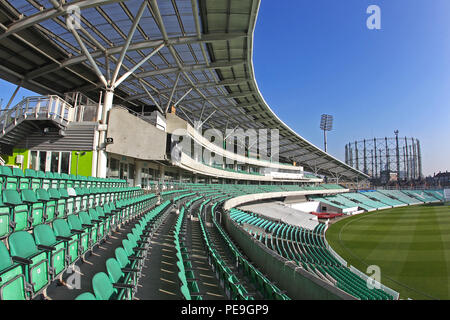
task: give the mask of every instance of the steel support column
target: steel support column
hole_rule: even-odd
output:
[[[105,140],[106,138],[106,126],[108,113],[112,109],[114,96],[114,91],[108,88],[105,93],[105,97],[103,106],[103,110],[101,122],[103,126],[100,131],[99,136],[99,144],[98,146],[99,150],[98,154],[97,177],[106,178],[107,170],[107,156]]]

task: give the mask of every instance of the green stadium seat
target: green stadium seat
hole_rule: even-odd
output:
[[[51,172],[49,171],[45,173],[45,174],[47,178],[50,181],[49,188],[58,188],[59,186],[59,177],[60,179],[59,173],[55,172]]]
[[[83,253],[91,249],[91,233],[89,229],[82,226],[82,224],[79,218],[76,214],[73,214],[68,216],[67,221],[70,228],[70,231],[77,234],[79,239],[80,246],[82,249]]]
[[[47,176],[46,172],[42,171],[37,171],[37,175],[38,177],[41,181],[41,186],[43,189],[47,189],[51,187],[51,179]]]
[[[101,221],[100,225],[101,225],[103,231],[102,231],[105,235],[109,235],[111,230],[111,222],[112,216],[106,214],[101,206],[97,206],[95,209],[91,208],[88,211],[92,219],[100,220]]]
[[[31,185],[30,184],[30,179],[24,175],[22,169],[18,168],[12,168],[12,174],[17,180],[18,186],[17,188],[18,190],[29,189]]]
[[[87,188],[96,188],[97,186],[97,180],[96,178],[91,176],[87,176],[87,179],[88,183],[86,187]]]
[[[70,263],[70,256],[67,255],[68,251],[67,243],[62,240],[58,240],[55,234],[50,225],[42,224],[35,227],[33,231],[34,238],[38,248],[45,246],[47,250],[47,258],[49,262],[51,272],[50,273],[53,280],[58,276],[67,268]]]
[[[191,292],[191,291],[187,282],[185,281],[183,281],[181,286],[180,289],[183,299],[188,300],[203,300],[203,295],[199,292]],[[182,272],[180,272],[178,274],[180,280],[183,277]]]
[[[13,176],[12,170],[10,167],[4,166],[0,166],[0,177],[2,180],[3,189],[13,190],[17,190],[18,188],[18,180],[17,178]]]
[[[79,182],[78,186],[79,188],[83,188],[87,187],[87,179],[86,177],[81,175],[77,175],[76,177]]]
[[[93,187],[91,187],[86,190],[88,195],[87,206],[88,208],[92,208],[97,206],[99,202],[99,200],[100,194],[98,189]]]
[[[144,254],[145,250],[134,245],[133,244],[129,239],[126,239],[122,240],[122,245],[126,252],[129,259],[138,259],[138,263],[137,266],[140,270],[142,268],[144,259]]]
[[[188,284],[183,284],[180,289],[183,297],[186,300],[192,300],[191,295],[189,291],[189,289],[187,285]]]
[[[110,228],[111,230],[115,230],[119,222],[119,210],[117,210],[112,202],[110,203],[105,203],[105,205],[103,207],[103,211],[105,215],[105,216],[109,217]]]
[[[29,226],[34,227],[44,222],[45,221],[44,210],[44,203],[37,200],[35,193],[32,189],[26,189],[21,191],[21,196],[22,202],[28,205],[28,214],[30,222]]]
[[[73,186],[70,188],[76,188],[80,187],[80,181],[77,176],[73,175],[72,174],[73,178]]]
[[[75,202],[76,200],[76,204],[78,211],[83,211],[88,209],[88,198],[89,192],[88,194],[88,189],[84,188],[75,188],[75,191],[77,196]]]
[[[96,189],[95,200],[95,206],[103,206],[106,202],[106,191],[107,189],[103,187],[99,188]]]
[[[47,191],[51,200],[55,201],[56,207],[55,214],[56,218],[62,218],[67,216],[66,205],[66,199],[61,197],[61,195],[58,189],[53,188],[49,188]]]
[[[25,169],[25,177],[29,178],[31,189],[36,190],[40,188],[41,188],[41,179],[37,176],[37,172],[35,170],[31,169]]]
[[[60,174],[59,175],[59,183],[58,187],[59,189],[63,188],[67,188],[67,184],[69,180],[69,175],[66,173],[62,173]]]
[[[245,288],[242,285],[237,277],[233,274],[228,277],[226,284],[227,283],[230,292],[230,296],[231,300],[253,300],[253,298],[252,294],[247,292]]]
[[[98,210],[91,208],[88,210],[88,214],[93,223],[95,223],[97,227],[98,231],[99,239],[102,239],[106,237],[109,233],[109,222],[105,218],[107,217],[102,216],[101,218],[98,214]]]
[[[87,240],[83,242],[83,235],[77,234],[76,232],[72,232],[69,225],[65,219],[56,219],[53,223],[53,228],[56,239],[64,241],[67,249],[67,255],[69,263],[73,263],[77,261],[88,249],[88,242]],[[85,246],[82,245],[85,243]]]
[[[132,300],[137,289],[137,285],[134,281],[133,275],[135,271],[131,270],[127,270],[126,268],[122,268],[119,262],[114,258],[109,258],[106,262],[106,267],[108,275],[112,283],[116,283],[123,284],[127,286],[126,295],[128,300]]]
[[[21,264],[14,263],[4,243],[0,241],[0,300],[25,300],[28,298],[29,294],[28,290],[31,290],[30,286],[26,282],[25,276],[23,273]]]
[[[24,268],[24,273],[26,277],[26,281],[32,285],[31,299],[43,291],[49,283],[49,266],[46,251],[38,249],[31,234],[26,231],[18,231],[11,234],[8,238],[9,249],[13,261],[20,263]]]
[[[74,188],[68,188],[67,191],[69,198],[73,200],[71,200],[72,204],[71,206],[72,208],[72,213],[76,213],[76,212],[80,211],[81,201],[81,197],[79,197],[78,198],[77,193]],[[63,190],[62,188],[61,190]],[[69,207],[69,204],[68,205]]]
[[[11,219],[10,212],[10,208],[1,201],[1,198],[0,201],[0,239],[7,237],[12,231],[13,229],[13,222]]]
[[[142,241],[139,236],[138,236],[132,232],[131,232],[127,234],[127,238],[130,242],[132,247],[133,247],[135,252],[141,252],[141,256],[146,257],[148,252],[147,250],[149,247],[149,242],[147,241]]]
[[[76,176],[72,174],[69,174],[68,177],[66,185],[66,188],[74,188],[75,186],[75,184]]]
[[[50,222],[54,220],[56,217],[56,201],[52,200],[49,195],[49,194],[46,189],[40,188],[35,191],[36,197],[36,199],[44,204],[44,218],[46,222]]]
[[[140,258],[136,257],[137,256],[131,255],[129,256],[123,247],[117,247],[115,250],[115,257],[123,269],[124,268],[138,270],[136,274],[137,277],[140,277],[141,273],[141,268],[139,268],[139,264]]]
[[[93,294],[89,292],[85,292],[80,294],[74,299],[77,300],[97,300],[94,294]]]
[[[68,189],[63,189],[65,188],[61,189],[58,189],[61,199],[64,199],[65,201],[65,216],[67,216],[74,213],[74,202],[75,197],[69,195]]]
[[[99,226],[97,222],[94,222],[86,211],[82,211],[78,213],[78,217],[81,223],[82,228],[84,228],[88,230],[90,236],[90,240],[91,246],[92,247],[99,243],[101,239],[100,237],[99,230]],[[70,216],[74,218],[74,215]]]
[[[104,272],[99,272],[93,276],[92,281],[92,285],[93,291],[97,300],[121,300],[126,299],[126,293],[129,288],[129,284],[112,283],[108,275]]]
[[[29,226],[29,219],[28,206],[22,202],[20,195],[16,190],[12,189],[3,190],[2,195],[3,203],[10,208],[11,223],[14,231],[26,230]]]

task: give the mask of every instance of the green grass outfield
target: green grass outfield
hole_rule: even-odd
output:
[[[418,205],[384,210],[357,215],[343,219],[330,226],[326,233],[326,238],[329,244],[343,259],[365,273],[369,265],[376,265],[380,267],[382,283],[400,293],[400,299],[450,299],[450,206],[436,205]]]

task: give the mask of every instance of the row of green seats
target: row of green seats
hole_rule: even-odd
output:
[[[122,241],[122,246],[115,248],[115,257],[106,260],[106,270],[96,273],[91,280],[92,292],[88,291],[77,296],[75,300],[132,300],[137,291],[137,285],[139,280],[142,275],[142,269],[144,265],[144,261],[148,254],[152,237],[162,222],[164,210],[169,206],[170,201],[166,201],[149,211],[147,206],[142,215],[139,215],[132,229]]]
[[[433,197],[429,195],[425,192],[422,190],[402,190],[402,192],[416,199],[425,203],[436,202],[437,200]]]
[[[101,187],[126,187],[127,185],[126,180],[107,178],[100,178],[62,173],[36,171],[32,169],[25,169],[25,173],[22,169],[16,167],[0,166],[0,177],[3,190],[8,189],[22,190],[25,189],[37,189],[42,188],[46,189],[50,188],[54,188]]]
[[[197,280],[195,276],[192,264],[189,251],[186,246],[182,238],[185,233],[185,206],[182,206],[180,210],[179,215],[176,222],[173,233],[174,237],[174,244],[176,251],[177,262],[176,262],[178,269],[178,278],[180,282],[180,290],[182,295],[185,300],[203,300],[203,296],[200,292],[198,285]]]
[[[178,275],[181,285],[180,290],[182,295],[185,300],[202,300],[203,296],[200,292],[192,267],[192,263],[190,261],[189,252],[184,242],[179,240],[185,235],[186,220],[184,219],[186,215],[185,211],[189,208],[196,202],[204,198],[207,194],[208,196],[218,194],[213,192],[211,193],[206,193],[201,196],[192,197],[197,193],[187,194],[191,197],[181,208],[179,216],[175,225],[174,234],[174,242],[177,253],[177,265],[179,270]]]
[[[266,299],[277,300],[289,300],[289,297],[282,291],[278,288],[264,275],[256,268],[243,256],[239,250],[231,240],[230,238],[219,224],[214,213],[214,211],[218,205],[227,199],[223,199],[222,201],[216,203],[212,206],[211,210],[213,217],[213,222],[216,228],[219,232],[225,242],[233,253],[238,262],[240,266],[243,266],[244,274],[249,277]]]
[[[209,260],[212,265],[215,272],[221,284],[225,289],[225,291],[231,300],[254,300],[253,295],[247,291],[237,278],[234,273],[226,263],[221,256],[221,255],[215,247],[210,241],[209,232],[205,226],[202,215],[203,209],[210,201],[209,199],[203,202],[200,206],[199,211],[197,215],[199,220],[202,233],[202,237],[207,247],[209,256]]]
[[[54,219],[61,218],[65,218],[72,214],[87,210],[109,203],[130,198],[136,196],[143,191],[138,188],[129,188],[76,188],[62,189],[51,188],[46,190],[42,188],[34,190],[30,189],[24,189],[19,192],[13,189],[3,190],[0,200],[0,239],[6,238],[12,232],[24,230],[29,230],[42,223],[51,223]]]
[[[407,204],[415,204],[424,203],[404,193],[400,190],[379,190],[377,191],[391,198],[393,198]]]
[[[299,227],[267,220],[260,217],[253,213],[246,212],[232,208],[229,212],[230,218],[240,224],[245,223],[254,225],[264,229],[267,235],[264,240],[260,235],[260,240],[268,247],[287,259],[295,261],[306,269],[316,273],[327,274],[336,280],[338,287],[360,299],[392,299],[392,296],[383,291],[378,289],[370,290],[363,284],[364,280],[362,279],[340,263],[327,249],[324,239],[325,224],[318,224],[313,230],[309,230]],[[270,241],[268,235],[271,234]]]
[[[80,259],[84,259],[84,255],[105,240],[110,235],[112,228],[122,223],[133,219],[148,208],[154,195],[141,195],[134,198],[117,201],[71,215],[66,218],[55,219],[51,224],[40,224],[34,227],[31,232],[22,230],[14,232],[6,239],[9,251],[4,243],[0,241],[0,285],[1,299],[32,299],[43,292],[47,286],[62,275],[64,271]]]
[[[298,247],[294,246],[294,238],[295,236],[295,241],[297,241],[297,233],[308,235],[310,234],[305,229],[291,226],[286,224],[260,218],[253,213],[249,213],[235,209],[231,209],[230,217],[239,223],[246,222],[262,228],[267,232],[264,241],[262,238],[262,233],[259,238],[264,244],[282,256],[289,260],[293,260],[299,263],[304,262],[318,262],[315,258],[315,254],[311,254],[310,248],[305,248],[302,241],[299,241],[295,243],[301,245]],[[270,242],[267,234],[271,233]]]
[[[424,190],[424,192],[433,197],[437,200],[444,201],[444,199],[443,190]]]
[[[393,206],[393,207],[405,205],[405,203],[401,201],[391,198],[377,191],[366,191],[368,192],[363,192],[364,195],[370,199],[377,201],[389,206]]]

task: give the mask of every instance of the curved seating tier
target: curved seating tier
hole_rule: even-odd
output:
[[[316,226],[314,230],[310,230],[276,221],[269,220],[256,214],[232,208],[229,212],[230,218],[240,225],[247,226],[246,231],[269,248],[288,260],[295,261],[299,266],[352,295],[359,299],[370,300],[392,299],[393,297],[381,290],[377,289],[368,289],[365,281],[340,263],[327,249],[324,239],[325,224],[322,223]],[[257,227],[258,232],[250,228],[249,225]]]

